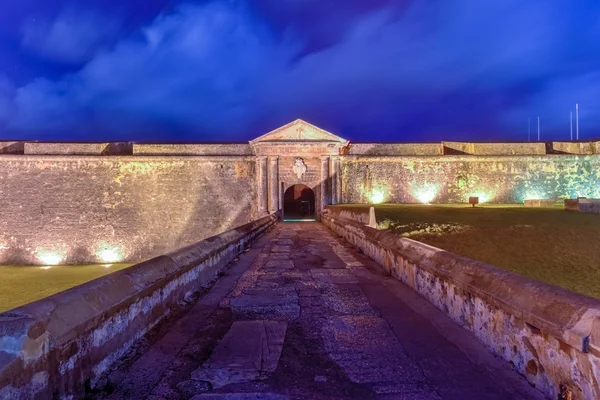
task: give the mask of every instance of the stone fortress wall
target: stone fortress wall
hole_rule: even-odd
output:
[[[35,264],[138,262],[162,254],[247,223],[256,219],[255,192],[255,165],[253,157],[239,156],[222,157],[208,156],[121,156],[47,155],[0,155],[0,264],[18,265]]]
[[[468,156],[351,156],[343,160],[342,175],[343,201],[347,203],[370,203],[377,196],[379,202],[402,203],[466,203],[470,196],[478,196],[481,202],[504,203],[520,203],[528,199],[555,199],[584,197],[595,198],[600,197],[600,158],[596,155],[498,156]]]
[[[250,144],[161,144],[0,142],[0,264],[38,264],[136,262],[176,249],[249,222],[266,215],[265,159],[258,158]],[[305,157],[308,170],[302,179],[317,179],[312,187],[323,193],[323,203],[409,202],[466,202],[468,196],[479,195],[481,201],[517,203],[529,198],[600,197],[600,145],[596,142],[560,143],[494,144],[445,142],[440,144],[386,144],[366,143],[350,144],[339,154],[339,168],[323,157],[320,162]],[[269,156],[269,167],[276,165],[276,185],[269,186],[269,210],[277,207],[270,194],[294,183],[294,174],[290,170],[294,156],[290,154],[282,157]],[[332,187],[335,178],[321,184],[317,180],[327,172],[341,175],[341,189]]]

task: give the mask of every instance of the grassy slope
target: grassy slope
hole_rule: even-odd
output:
[[[101,265],[54,266],[50,268],[46,268],[30,266],[0,266],[0,274],[2,278],[0,282],[0,312],[8,310],[48,296],[127,267],[132,264],[113,264],[107,268]]]
[[[600,298],[600,215],[565,211],[560,209],[546,208],[503,207],[499,206],[472,208],[468,206],[382,205],[376,207],[377,221],[392,220],[392,231],[463,256],[479,260],[541,281],[595,297]],[[430,228],[430,232],[425,231],[424,225],[430,227],[434,224],[450,224],[455,230],[439,227]],[[472,228],[456,230],[457,225],[467,225]]]

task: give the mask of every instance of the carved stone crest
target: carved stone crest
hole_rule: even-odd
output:
[[[302,158],[296,158],[292,170],[297,176],[299,180],[307,170],[307,168]]]

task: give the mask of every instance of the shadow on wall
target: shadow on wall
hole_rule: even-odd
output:
[[[3,191],[0,195],[0,220],[3,225],[0,235],[0,264],[32,265],[81,264],[116,262],[138,262],[223,232],[251,221],[256,217],[254,180],[255,174],[253,162],[243,159],[221,162],[169,157],[135,158],[82,158],[70,156],[48,156],[42,160],[15,156],[1,159],[0,174],[3,181]]]

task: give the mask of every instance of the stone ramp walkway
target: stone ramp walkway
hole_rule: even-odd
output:
[[[494,357],[467,331],[458,326],[407,287],[383,273],[382,269],[319,223],[280,223],[256,243],[185,315],[158,335],[150,347],[130,365],[114,372],[108,378],[116,388],[112,394],[97,397],[143,399],[318,399],[536,399],[543,397],[504,362]]]

